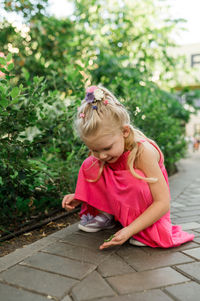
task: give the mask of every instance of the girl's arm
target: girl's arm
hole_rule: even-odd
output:
[[[170,196],[169,189],[161,170],[158,163],[159,161],[159,155],[157,150],[149,143],[145,141],[144,145],[139,146],[142,147],[141,154],[137,160],[136,164],[136,168],[141,170],[147,177],[153,177],[159,180],[155,183],[148,183],[152,194],[153,202],[147,209],[128,226],[116,233],[112,241],[103,244],[99,249],[103,249],[112,245],[122,244],[132,236],[135,235],[153,224],[158,220],[165,214],[167,213],[170,208]]]
[[[155,223],[158,220],[165,214],[169,211],[170,207],[170,195],[168,186],[158,163],[159,161],[158,152],[152,145],[145,141],[145,146],[141,145],[142,149],[142,153],[137,161],[137,168],[144,172],[147,177],[153,177],[159,180],[155,183],[148,183],[151,191],[153,202],[140,216],[129,225],[132,233],[134,233],[131,236],[136,234],[141,231]]]

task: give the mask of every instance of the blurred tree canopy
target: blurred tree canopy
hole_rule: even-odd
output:
[[[47,13],[48,0],[21,0],[9,1],[5,0],[1,2],[5,10],[21,15],[23,26],[10,23],[1,17],[0,26],[1,70],[0,81],[0,197],[0,216],[5,226],[9,216],[11,221],[28,219],[37,214],[42,214],[59,206],[62,195],[74,191],[78,170],[82,161],[87,155],[87,149],[77,137],[73,129],[73,121],[77,108],[84,96],[84,90],[86,85],[101,83],[113,92],[128,108],[134,124],[148,136],[156,140],[164,153],[169,174],[175,171],[175,162],[185,153],[184,126],[190,115],[180,104],[175,95],[160,88],[161,84],[165,86],[173,77],[173,70],[179,67],[179,60],[168,55],[167,48],[175,46],[170,37],[180,20],[174,20],[165,17],[165,11],[158,0],[136,1],[120,0],[82,0],[72,1],[74,5],[73,16],[59,19]]]

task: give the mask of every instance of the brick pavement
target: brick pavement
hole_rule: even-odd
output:
[[[170,185],[172,197],[171,210],[173,223],[181,224],[184,229],[196,235],[194,241],[173,249],[155,249],[147,247],[134,247],[127,243],[122,246],[102,251],[98,251],[98,247],[114,230],[90,234],[79,231],[76,224],[69,227],[5,256],[0,259],[0,301],[43,301],[47,300],[70,301],[147,301],[188,301],[196,301],[200,299],[200,199],[200,154],[196,153],[179,162],[179,173],[170,178]]]

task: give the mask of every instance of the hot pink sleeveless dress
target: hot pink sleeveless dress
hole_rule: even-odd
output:
[[[130,172],[127,167],[127,160],[129,153],[129,151],[123,153],[115,163],[105,164],[101,177],[97,182],[88,182],[87,179],[96,179],[98,175],[100,163],[99,160],[92,156],[88,157],[83,163],[80,169],[75,194],[75,198],[83,202],[80,214],[81,215],[89,213],[95,216],[100,210],[113,215],[117,221],[119,221],[123,227],[127,226],[150,206],[153,201],[150,189],[148,183],[142,180],[135,178]],[[151,226],[133,236],[133,238],[151,247],[160,247],[164,248],[175,247],[192,240],[195,235],[182,231],[181,226],[171,224],[170,216],[170,212],[168,212]],[[163,155],[158,147],[154,143],[153,146],[160,152],[160,158],[159,165],[169,188],[167,172],[165,168]],[[134,169],[137,173],[143,176],[145,175],[138,169]]]

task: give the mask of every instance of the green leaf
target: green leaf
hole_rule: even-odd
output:
[[[33,79],[34,83],[38,83],[39,82],[39,78],[36,76],[35,75]]]
[[[5,65],[6,65],[6,60],[2,57],[0,57],[0,64]]]
[[[14,87],[11,92],[10,94],[12,98],[14,98],[18,96],[20,92],[20,91],[18,87]]]
[[[7,68],[9,72],[10,71],[14,68],[14,63],[10,63]]]
[[[9,53],[6,58],[7,63],[8,62],[12,60],[12,55],[13,54]]]
[[[4,85],[0,85],[0,92],[3,94],[5,94],[7,89],[8,88]]]
[[[18,171],[16,170],[15,169],[14,174],[10,175],[11,180],[12,179],[15,179],[18,175]]]
[[[0,67],[0,71],[4,73],[6,73],[8,71],[4,68]]]
[[[11,103],[11,104],[15,104],[19,102],[20,100],[17,98],[16,98],[12,100]]]
[[[6,111],[0,113],[2,114],[0,115],[7,116],[10,114]],[[0,110],[1,112],[1,107]]]
[[[0,101],[0,105],[4,108],[6,108],[8,106],[9,102],[7,99],[1,99]]]
[[[29,72],[24,68],[22,68],[24,78],[25,78],[27,82],[30,76]]]

